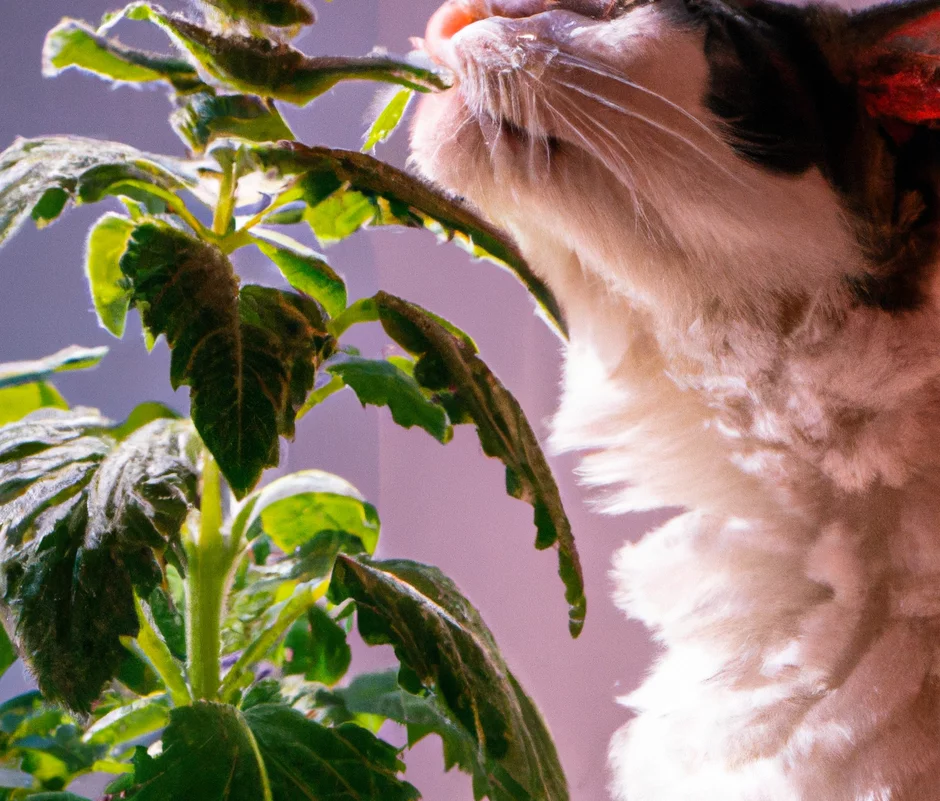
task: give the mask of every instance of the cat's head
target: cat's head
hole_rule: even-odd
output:
[[[678,303],[759,305],[766,296],[803,299],[826,292],[890,310],[910,309],[922,302],[932,273],[938,241],[936,175],[940,113],[940,13],[927,5],[902,4],[849,13],[830,6],[795,7],[759,0],[451,0],[431,19],[427,49],[457,73],[455,89],[423,100],[413,132],[414,161],[429,178],[466,197],[515,234],[532,262],[560,287],[580,273],[634,297],[661,304],[665,295]]]

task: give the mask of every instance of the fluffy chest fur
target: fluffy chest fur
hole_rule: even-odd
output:
[[[563,394],[553,436],[557,448],[587,450],[582,472],[614,513],[669,504],[690,510],[617,558],[618,602],[655,631],[665,650],[644,686],[625,701],[639,713],[611,744],[614,796],[632,801],[936,801],[940,796],[940,689],[937,674],[940,613],[940,289],[937,285],[933,123],[915,117],[911,91],[930,89],[933,28],[929,8],[899,6],[853,17],[823,8],[795,11],[764,2],[745,6],[663,0],[653,5],[569,0],[452,0],[431,27],[430,49],[460,75],[457,90],[425,101],[414,131],[415,161],[430,178],[466,196],[513,232],[526,255],[557,291],[570,325]]]

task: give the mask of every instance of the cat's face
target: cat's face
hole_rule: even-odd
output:
[[[456,71],[456,88],[422,101],[413,135],[414,160],[428,177],[469,199],[515,234],[527,256],[563,294],[571,282],[587,278],[655,307],[676,306],[700,315],[703,305],[762,305],[762,299],[853,293],[865,302],[900,308],[916,304],[926,263],[934,263],[933,133],[892,92],[925,62],[909,62],[910,19],[921,19],[908,9],[887,23],[885,13],[854,17],[821,8],[801,10],[760,2],[744,8],[713,0],[450,0],[430,22],[427,45],[432,56]]]

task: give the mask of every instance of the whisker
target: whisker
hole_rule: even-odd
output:
[[[704,132],[719,143],[724,144],[722,140],[708,124],[680,105],[659,93],[652,90],[613,71],[599,66],[581,57],[552,49],[554,56],[563,62],[583,69],[599,76],[608,78],[656,99],[691,121]],[[536,49],[545,50],[549,49],[535,44]]]

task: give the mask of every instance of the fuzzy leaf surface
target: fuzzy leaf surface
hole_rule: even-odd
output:
[[[138,629],[133,592],[150,593],[162,577],[159,558],[180,561],[179,530],[196,497],[197,469],[192,454],[194,440],[191,427],[185,421],[157,419],[118,440],[117,426],[91,409],[44,409],[0,430],[0,592],[16,623],[16,636],[45,695],[80,711],[87,710],[106,682],[116,675],[126,655],[119,636],[136,636]]]
[[[126,798],[136,801],[295,801],[301,797],[326,801],[413,801],[419,797],[415,789],[397,777],[402,769],[397,750],[355,725],[329,729],[305,718],[301,713],[280,704],[257,704],[243,712],[227,705],[199,702],[191,706],[171,711],[171,721],[164,734],[162,755],[153,759],[141,748],[135,758],[135,785],[126,791]]]
[[[417,426],[425,430],[440,442],[445,444],[453,438],[453,430],[445,409],[426,394],[414,378],[395,364],[387,360],[373,360],[352,356],[327,366],[331,374],[340,376],[346,385],[352,388],[363,405],[388,406],[395,423],[406,428]]]
[[[66,18],[47,34],[43,51],[43,76],[54,77],[69,69],[76,68],[116,82],[138,84],[157,82],[166,82],[179,92],[191,92],[204,86],[193,66],[188,61],[129,48],[117,41],[103,36],[83,21]]]
[[[293,436],[296,413],[312,387],[318,362],[333,349],[320,308],[313,300],[296,294],[254,285],[240,287],[231,264],[222,251],[161,222],[146,222],[135,228],[120,267],[133,286],[133,302],[141,311],[144,324],[154,336],[165,335],[172,352],[170,381],[174,387],[189,384],[193,422],[238,497],[242,497],[256,484],[264,469],[279,463],[279,435]]]
[[[39,226],[47,225],[60,216],[70,202],[87,203],[96,202],[111,194],[139,196],[150,184],[166,190],[176,190],[195,186],[196,178],[191,167],[167,157],[153,156],[122,144],[79,137],[51,137],[39,139],[18,139],[6,150],[0,153],[0,244],[13,235],[27,217],[31,215]],[[139,185],[131,187],[128,183],[136,181]]]
[[[273,103],[266,99],[251,95],[219,95],[209,92],[192,95],[172,116],[171,122],[178,135],[195,153],[201,153],[218,138],[232,138],[255,142],[272,142],[284,139],[295,139],[294,135]]]
[[[178,46],[188,53],[206,75],[214,81],[242,93],[277,99],[303,106],[344,80],[371,80],[397,84],[420,91],[448,88],[450,82],[439,72],[388,57],[376,56],[357,58],[331,57],[311,57],[288,45],[275,43],[266,38],[243,36],[233,32],[222,36],[179,15],[169,14],[149,3],[133,3],[122,13],[129,18],[150,21],[162,28]],[[238,3],[247,7],[247,1]]]
[[[512,676],[491,634],[477,612],[452,581],[435,568],[404,560],[372,562],[339,556],[329,594],[334,603],[351,598],[356,601],[359,632],[369,645],[392,644],[402,665],[412,672],[426,689],[436,694],[448,718],[472,739],[478,760],[501,770],[485,770],[494,799],[529,799],[543,801],[562,801],[569,798],[566,781],[552,739],[535,706]]]
[[[243,20],[256,24],[283,27],[303,26],[313,24],[316,16],[301,0],[202,0],[208,5],[216,8],[236,20]]]
[[[253,149],[254,158],[262,170],[272,170],[282,176],[297,176],[294,185],[286,191],[288,199],[305,201],[314,217],[310,220],[318,236],[325,227],[331,238],[338,238],[337,233],[348,234],[368,223],[374,225],[399,225],[429,229],[443,239],[455,241],[476,257],[485,258],[511,271],[527,288],[550,323],[562,334],[566,330],[560,306],[548,287],[530,268],[514,243],[502,232],[458,200],[399,170],[364,153],[308,146],[297,143],[281,143],[275,146],[261,146]],[[329,230],[330,220],[353,220],[355,225],[333,223],[334,232]],[[325,203],[328,214],[316,208]]]
[[[420,307],[380,291],[374,298],[382,324],[389,336],[418,359],[414,377],[427,389],[441,392],[442,402],[450,408],[452,420],[466,418],[475,423],[484,453],[505,463],[508,494],[533,505],[538,549],[557,547],[560,573],[569,607],[569,628],[574,637],[583,629],[586,607],[582,570],[570,523],[563,506],[558,488],[535,434],[518,402],[479,357],[471,340],[454,332],[436,317]]]

